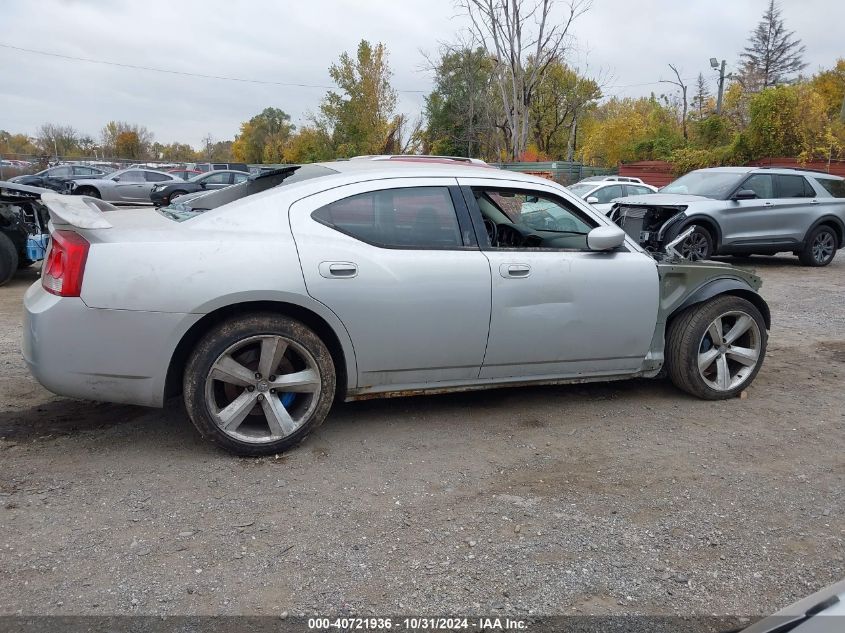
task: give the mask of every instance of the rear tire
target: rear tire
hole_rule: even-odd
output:
[[[821,267],[826,266],[831,263],[835,256],[838,245],[838,241],[835,231],[827,225],[822,225],[810,232],[805,241],[805,248],[798,253],[799,260],[802,265],[814,267]]]
[[[88,196],[100,199],[101,198],[101,194],[95,187],[85,186],[81,187],[74,192],[77,195],[81,195]]]
[[[274,313],[260,313],[225,321],[213,328],[200,340],[188,360],[183,379],[184,401],[189,417],[202,435],[233,454],[244,456],[259,456],[277,454],[297,444],[322,423],[331,408],[335,393],[336,374],[330,351],[314,332],[298,321]]]
[[[678,388],[700,398],[710,400],[732,398],[751,384],[763,363],[767,344],[766,322],[754,304],[742,297],[723,295],[703,303],[692,306],[676,317],[669,326],[666,341],[666,363],[670,379]]]
[[[19,258],[16,246],[6,234],[0,232],[0,286],[4,285],[10,281],[18,269],[19,263]]]

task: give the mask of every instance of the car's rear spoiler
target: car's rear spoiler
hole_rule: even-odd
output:
[[[88,196],[67,195],[50,192],[41,193],[41,202],[48,208],[51,219],[54,225],[68,225],[83,229],[106,229],[114,226],[104,217],[103,212],[116,210],[115,206],[96,198]]]

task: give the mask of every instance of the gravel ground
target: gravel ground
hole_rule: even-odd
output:
[[[768,358],[746,399],[707,403],[682,395],[665,381],[635,381],[600,385],[512,389],[337,405],[322,428],[301,446],[278,459],[235,459],[200,441],[177,402],[164,410],[82,402],[52,396],[31,379],[19,354],[21,298],[36,272],[28,269],[0,293],[0,614],[243,614],[318,613],[671,614],[760,614],[770,612],[845,576],[845,395],[845,255],[825,269],[801,268],[794,257],[756,258],[746,262],[763,276],[774,319]]]

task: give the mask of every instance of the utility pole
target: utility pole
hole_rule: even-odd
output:
[[[844,124],[845,122],[845,95],[843,95],[843,100],[840,112],[840,119]]]
[[[722,59],[719,74],[718,90],[716,114],[721,116],[723,98],[726,64],[726,60]],[[716,69],[718,65],[717,58],[710,58],[711,67]]]

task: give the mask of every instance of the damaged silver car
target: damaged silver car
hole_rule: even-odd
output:
[[[181,392],[190,418],[202,434],[241,456],[274,454],[299,442],[323,421],[334,401],[522,385],[597,381],[668,375],[680,389],[704,399],[730,398],[750,385],[764,360],[770,316],[756,275],[727,265],[663,257],[658,261],[625,232],[564,188],[545,179],[442,159],[415,161],[354,160],[286,167],[215,192],[183,198],[164,208],[121,211],[94,197],[43,194],[51,215],[52,241],[41,279],[25,296],[24,356],[36,379],[55,393],[79,398],[157,406]]]

